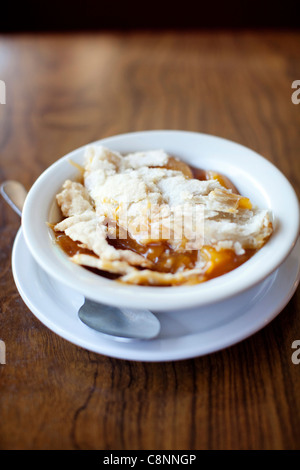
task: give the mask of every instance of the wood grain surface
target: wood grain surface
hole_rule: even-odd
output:
[[[25,34],[1,36],[0,41],[0,79],[6,82],[6,105],[0,105],[0,180],[17,179],[29,189],[41,172],[65,153],[96,139],[120,133],[150,129],[179,129],[204,132],[234,140],[255,150],[277,165],[288,178],[300,197],[300,106],[292,103],[292,82],[300,78],[300,34],[296,32],[245,32],[157,31],[111,32],[83,34]],[[89,352],[68,342],[50,331],[25,306],[15,286],[11,269],[11,249],[21,221],[1,198],[0,203],[0,294],[1,298],[0,338],[6,344],[6,364],[0,364],[0,449],[149,449],[161,450],[230,449],[300,449],[300,366],[292,363],[292,342],[300,339],[300,303],[299,290],[277,318],[254,336],[225,350],[207,356],[177,362],[147,363],[114,359]]]

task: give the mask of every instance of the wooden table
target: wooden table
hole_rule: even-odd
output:
[[[289,179],[300,196],[299,134],[300,124],[300,106],[292,103],[292,82],[300,78],[300,32],[263,32],[131,31],[82,34],[31,34],[2,36],[0,40],[0,79],[6,82],[6,105],[0,105],[0,181],[17,178],[29,189],[39,174],[58,158],[73,149],[100,138],[120,133],[150,129],[182,129],[218,135],[250,147],[274,163]],[[1,250],[0,293],[1,297],[0,338],[6,344],[6,363],[0,365],[0,449],[95,449],[144,450],[249,449],[300,449],[300,366],[291,361],[293,341],[300,339],[300,303],[299,290],[277,318],[262,330],[243,342],[208,356],[175,362],[148,363],[119,360],[92,353],[68,342],[46,328],[25,306],[15,286],[11,269],[11,249],[21,221],[1,198],[0,203]]]

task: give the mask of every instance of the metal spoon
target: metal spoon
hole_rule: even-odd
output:
[[[125,308],[121,309],[85,299],[84,303],[79,309],[78,314],[81,321],[91,328],[120,340],[134,340],[151,339],[157,336],[160,331],[160,322],[154,314],[146,309],[133,310]],[[21,217],[23,206],[27,193],[22,184],[16,181],[10,180],[1,184],[0,188],[0,192],[6,201],[14,210]]]

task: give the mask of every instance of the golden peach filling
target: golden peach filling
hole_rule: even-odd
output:
[[[126,239],[108,239],[108,242],[117,249],[123,250],[128,249],[141,255],[151,262],[151,268],[162,273],[170,273],[174,274],[186,269],[194,269],[198,256],[198,250],[191,250],[184,252],[176,252],[165,242],[155,242],[151,243],[146,246],[138,243],[129,237]],[[244,263],[252,257],[257,250],[247,249],[244,254],[238,255],[232,250],[229,249],[217,250],[211,246],[203,246],[201,249],[201,254],[207,262],[205,272],[201,276],[197,275],[190,280],[187,284],[192,284],[209,280],[227,273],[233,270]],[[83,247],[78,242],[74,241],[64,233],[56,232],[56,240],[58,244],[69,257],[79,254],[87,254],[91,256],[96,256],[93,251]],[[99,273],[103,276],[112,277],[109,274],[101,270],[90,269],[94,272]],[[171,284],[176,284],[172,281]]]

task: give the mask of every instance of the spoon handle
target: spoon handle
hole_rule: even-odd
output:
[[[8,180],[1,184],[0,191],[1,194],[6,201],[21,218],[23,206],[27,195],[27,191],[21,183],[12,180]]]

